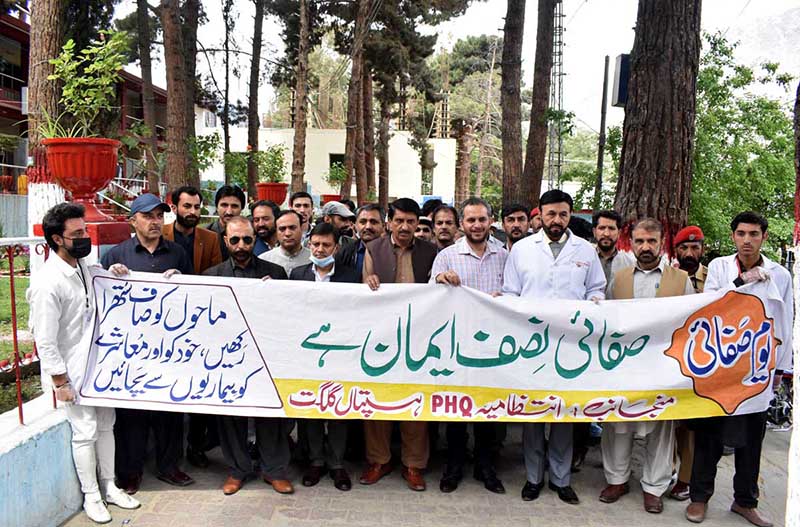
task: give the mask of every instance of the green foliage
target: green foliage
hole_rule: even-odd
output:
[[[160,18],[148,12],[148,21],[149,35],[144,35],[140,34],[136,9],[128,15],[114,22],[115,28],[119,31],[123,31],[129,34],[131,41],[136,44],[130,46],[127,59],[127,63],[140,62],[138,40],[144,36],[151,50],[151,60],[157,59],[158,55],[153,53],[153,44],[159,37],[162,31]]]
[[[258,181],[276,183],[284,182],[288,173],[286,166],[286,148],[282,145],[278,144],[269,146],[266,150],[255,152],[228,152],[224,157],[226,169],[231,183],[247,189],[247,160],[249,155],[253,157],[256,163],[258,174]]]
[[[337,188],[347,179],[347,174],[346,170],[342,164],[337,162],[332,164],[329,169],[324,176],[325,181],[332,187]]]
[[[99,38],[102,31],[111,29],[115,6],[121,0],[63,0],[64,12],[64,20],[69,22],[64,25],[64,41],[73,40],[77,49],[83,49]]]
[[[101,31],[101,40],[96,40],[80,52],[76,52],[75,42],[69,39],[64,45],[59,56],[49,61],[54,67],[54,73],[48,76],[48,81],[60,80],[63,84],[62,95],[59,101],[65,112],[55,119],[45,113],[43,125],[39,132],[46,138],[63,135],[74,137],[91,137],[96,135],[97,122],[102,112],[111,110],[116,97],[117,83],[119,79],[119,72],[124,65],[129,42],[127,35],[121,32]],[[71,128],[61,122],[67,115],[75,121]]]
[[[795,181],[793,162],[793,130],[790,109],[778,100],[754,92],[762,85],[786,86],[788,75],[778,73],[778,64],[764,63],[758,72],[735,62],[734,53],[737,44],[728,42],[722,34],[704,35],[708,49],[703,55],[697,83],[697,109],[692,199],[689,214],[690,223],[699,225],[704,231],[710,251],[729,254],[735,250],[730,237],[729,222],[739,211],[754,210],[768,218],[770,236],[764,250],[771,257],[778,255],[782,244],[791,243]]]
[[[196,136],[189,139],[188,146],[188,150],[190,167],[190,171],[200,173],[211,167],[218,158],[221,145],[221,139],[217,131],[212,134],[204,136]]]
[[[0,133],[0,153],[8,151],[12,151],[16,149],[19,143],[20,138],[15,135]]]

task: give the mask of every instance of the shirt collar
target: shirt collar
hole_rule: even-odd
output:
[[[456,251],[460,254],[470,254],[478,258],[479,258],[467,241],[466,236],[464,236],[455,241]],[[492,242],[490,244],[488,238],[487,240],[484,255],[496,253],[497,249]]]
[[[302,253],[305,248],[303,245],[300,245],[300,249],[294,254],[290,254],[284,247],[279,245],[278,248],[285,257],[292,259],[298,257]]]
[[[608,256],[604,256],[601,252],[601,251],[598,245],[596,248],[597,252],[598,255],[601,260],[606,261],[613,260],[619,253],[618,248],[615,246],[613,251],[611,255]]]
[[[252,254],[249,263],[243,268],[239,267],[236,263],[232,256],[229,260],[231,267],[234,271],[237,269],[247,270],[254,269],[256,265],[256,261],[257,257]]]
[[[639,265],[638,260],[636,262],[634,272],[641,272],[647,274],[652,273],[650,272],[658,271],[663,274],[665,268],[667,264],[666,259],[662,257],[660,257],[658,266],[654,268],[649,270],[645,270],[641,269]]]
[[[565,244],[568,239],[570,235],[570,230],[566,229],[562,235],[559,240],[555,241],[551,240],[546,234],[543,229],[539,229],[545,242],[549,245],[555,243],[561,244]]]
[[[138,235],[134,234],[132,238],[134,241],[134,250],[138,252],[139,251],[144,251],[149,252],[146,247],[142,245]],[[153,252],[153,254],[166,249],[166,245],[165,245],[163,236],[160,236],[158,244]]]
[[[72,266],[57,254],[53,251],[52,257],[50,258],[54,260],[54,264],[59,271],[66,277],[71,277],[78,272],[78,268]],[[78,260],[78,266],[80,266],[80,260]]]
[[[314,274],[316,282],[317,281],[321,281],[323,279],[322,278],[318,271],[316,265],[312,264],[312,270]],[[335,271],[335,264],[334,262],[332,269],[324,276],[328,279],[334,275]]]
[[[405,250],[412,250],[414,247],[416,240],[416,238],[412,236],[412,238],[411,242],[407,248],[403,248]],[[390,237],[390,241],[394,249],[395,248],[401,248],[395,241],[393,234],[391,234]]]

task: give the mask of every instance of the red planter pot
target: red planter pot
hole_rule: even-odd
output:
[[[118,153],[121,143],[117,140],[101,138],[52,138],[41,141],[46,149],[48,169],[58,184],[72,193],[74,201],[82,204],[86,209],[86,222],[95,222],[114,221],[110,217],[98,210],[96,200],[96,192],[106,187],[116,174],[118,165]]]
[[[258,200],[269,200],[275,203],[279,206],[282,205],[287,196],[288,184],[286,183],[257,183],[256,186]]]
[[[321,194],[321,200],[323,205],[326,203],[333,201],[340,201],[342,197],[338,194]]]

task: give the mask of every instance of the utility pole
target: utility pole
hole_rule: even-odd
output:
[[[491,107],[493,80],[496,59],[497,43],[497,39],[494,39],[492,47],[492,55],[490,67],[487,80],[487,88],[484,115],[484,123],[479,147],[478,162],[475,189],[475,197],[481,197],[484,162],[485,151],[490,133],[491,121]]]
[[[556,112],[557,118],[550,123],[548,143],[549,148],[548,163],[548,189],[554,189],[560,182],[564,158],[563,153],[563,43],[564,23],[563,4],[562,0],[557,0],[554,11],[553,52],[553,60],[551,72],[550,99],[550,112]]]
[[[596,179],[594,192],[593,207],[596,211],[600,206],[602,189],[603,175],[603,167],[604,151],[606,139],[606,116],[607,98],[608,82],[609,56],[606,54],[604,62],[604,74],[602,96],[601,114],[600,131],[599,136],[597,160]]]

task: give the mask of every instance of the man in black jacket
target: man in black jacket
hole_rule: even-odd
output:
[[[325,446],[325,421],[320,419],[301,420],[299,426],[304,427],[309,446],[310,466],[303,478],[303,485],[314,486],[319,482],[327,463],[332,478],[337,489],[344,491],[351,490],[351,480],[343,465],[347,436],[347,422],[343,420],[327,420],[327,450]],[[312,230],[310,236],[311,263],[292,270],[290,279],[318,282],[361,283],[361,277],[354,269],[335,262],[334,256],[338,249],[340,236],[338,231],[331,223],[319,223]]]
[[[353,243],[349,243],[345,245],[341,245],[339,250],[335,253],[336,262],[352,268],[360,274],[362,272],[364,259],[366,252],[366,244],[373,240],[381,237],[385,232],[385,214],[383,208],[377,204],[366,204],[359,208],[356,212],[355,228],[357,236]]]
[[[226,222],[224,239],[231,258],[205,271],[202,275],[240,278],[277,279],[287,279],[284,269],[279,265],[256,258],[253,253],[255,242],[255,231],[247,218],[235,215]],[[288,436],[293,425],[292,420],[283,418],[254,418],[256,437],[256,443],[259,453],[262,477],[277,493],[288,494],[294,491],[288,476],[290,453]],[[218,416],[219,437],[222,451],[229,468],[229,474],[222,488],[225,495],[235,494],[241,487],[245,479],[253,476],[255,472],[248,448],[248,418],[237,416]]]

